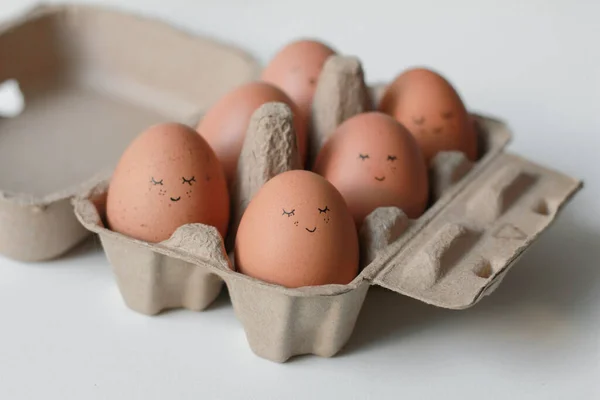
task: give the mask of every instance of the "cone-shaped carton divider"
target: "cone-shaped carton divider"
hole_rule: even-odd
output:
[[[232,188],[232,217],[229,230],[227,247],[229,250],[233,249],[235,242],[235,236],[242,216],[252,198],[268,180],[281,173],[292,170],[301,169],[301,162],[295,132],[293,126],[293,115],[289,107],[283,103],[267,103],[259,107],[253,114],[245,138],[237,169],[237,178]]]
[[[402,235],[409,226],[410,222],[405,213],[397,207],[382,207],[375,210],[366,217],[361,226],[359,233],[361,256],[361,268],[372,262],[380,251],[384,249]]]
[[[467,159],[464,153],[455,151],[449,151],[437,154],[432,161],[431,165],[430,184],[431,182],[432,193],[435,199],[441,198],[445,191],[464,177],[473,167],[473,163]]]
[[[329,137],[342,122],[355,115],[370,110],[370,95],[364,80],[364,75],[359,58],[347,56],[333,55],[326,60],[318,80],[313,102],[307,167],[312,167],[319,151]]]

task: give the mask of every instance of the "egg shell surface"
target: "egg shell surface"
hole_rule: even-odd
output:
[[[366,216],[379,207],[394,206],[400,208],[411,218],[418,218],[426,208],[429,195],[429,188],[427,168],[418,144],[406,128],[389,116],[379,112],[369,112],[357,115],[347,120],[338,127],[322,148],[316,160],[314,171],[324,177],[336,187],[344,198],[357,225],[360,225]]]
[[[108,224],[111,229],[133,238],[149,242],[158,242],[168,239],[178,227],[191,223],[201,223],[216,227],[221,235],[225,237],[229,219],[229,197],[224,172],[215,154],[203,138],[193,129],[181,124],[167,123],[152,126],[135,139],[124,152],[115,170],[109,186],[107,198],[107,214]]]
[[[379,110],[390,115],[409,129],[419,143],[428,164],[436,154],[442,151],[462,151],[472,162],[477,160],[477,135],[472,122],[460,97],[456,91],[448,81],[436,72],[423,68],[409,69],[397,77],[388,87],[379,105]]]
[[[329,284],[346,284],[352,281],[358,273],[359,251],[357,232],[351,216],[341,194],[328,182],[320,176],[309,171],[296,170],[283,173],[268,181],[253,198],[243,216],[237,233],[235,251],[236,269],[242,273],[264,281],[292,288]]]

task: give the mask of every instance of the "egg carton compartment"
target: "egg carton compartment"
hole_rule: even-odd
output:
[[[127,145],[140,131],[157,122],[189,119],[191,115],[211,104],[223,94],[240,84],[253,79],[259,74],[257,64],[243,51],[211,40],[193,36],[159,21],[88,6],[64,5],[54,6],[44,5],[0,26],[0,82],[16,82],[25,104],[21,114],[0,118],[0,253],[15,259],[30,261],[44,260],[56,257],[67,251],[90,233],[75,218],[70,200],[75,194],[85,192],[107,177]]]
[[[479,128],[482,156],[474,165],[457,152],[442,153],[432,163],[431,174],[434,190],[440,196],[419,220],[408,220],[401,210],[391,207],[379,208],[369,215],[360,232],[363,268],[359,275],[348,285],[325,285],[292,289],[260,281],[236,272],[226,254],[225,246],[215,229],[198,224],[186,225],[178,229],[169,240],[156,244],[141,242],[106,229],[103,224],[103,200],[107,183],[73,201],[77,215],[84,226],[99,235],[116,274],[119,286],[126,303],[136,311],[152,315],[166,308],[181,307],[197,310],[207,307],[217,296],[223,280],[228,287],[235,314],[242,324],[251,348],[257,355],[276,362],[284,362],[293,356],[308,353],[328,357],[338,353],[350,337],[369,287],[377,285],[440,307],[455,309],[468,308],[495,289],[514,261],[553,220],[563,205],[580,187],[580,182],[503,151],[511,135],[504,124],[492,118],[472,116]],[[233,219],[227,242],[235,235],[235,227],[250,199],[266,181],[281,172],[299,168],[298,154],[290,109],[285,104],[269,103],[259,108],[252,117],[238,166],[238,178],[232,193]],[[341,75],[364,79],[353,58],[327,63],[318,85],[327,84],[330,90],[317,90],[316,101],[339,104],[317,114],[324,125],[335,126],[361,109],[363,102],[350,99],[368,94],[360,85],[333,85],[330,80],[340,80]],[[316,130],[312,133],[327,135],[327,130]]]

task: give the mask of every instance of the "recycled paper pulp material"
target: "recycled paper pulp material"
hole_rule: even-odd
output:
[[[135,136],[152,124],[167,121],[186,121],[231,89],[258,76],[259,70],[254,60],[241,50],[183,32],[158,21],[88,6],[47,6],[43,5],[0,27],[0,82],[16,80],[25,100],[25,109],[15,118],[0,118],[0,253],[17,260],[36,261],[58,257],[90,234],[75,218],[70,200],[75,195],[86,191],[107,177],[124,149]]]

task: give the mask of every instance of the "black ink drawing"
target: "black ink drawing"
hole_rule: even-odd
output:
[[[284,209],[281,210],[283,210],[283,214],[281,215],[288,215],[286,216],[290,217],[295,215],[295,209],[292,209],[292,211],[288,212]]]
[[[190,185],[191,187],[192,183],[192,182],[196,182],[195,177],[196,176],[193,176],[189,179],[184,178],[186,177],[182,177],[182,184],[186,184],[186,183]]]

